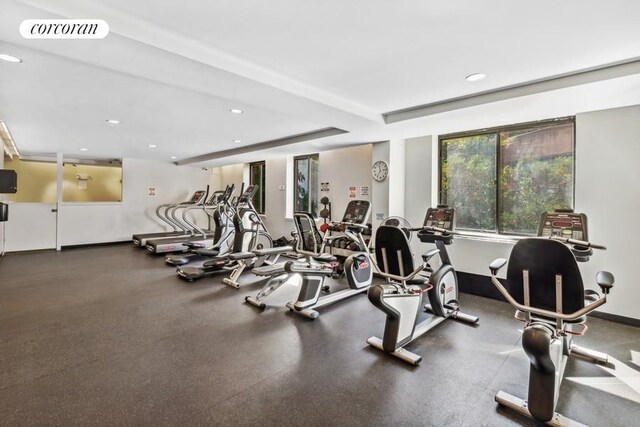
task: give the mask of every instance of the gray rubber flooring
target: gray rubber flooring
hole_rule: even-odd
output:
[[[384,315],[371,305],[364,294],[324,309],[314,322],[291,314],[282,305],[296,296],[295,286],[284,286],[267,301],[271,304],[263,313],[244,303],[244,296],[256,294],[262,283],[249,273],[241,279],[246,283],[238,290],[221,284],[222,275],[191,283],[180,281],[164,262],[128,245],[8,255],[0,264],[0,425],[132,425],[213,425],[468,426],[535,425],[528,420],[497,407],[493,398],[500,389],[525,398],[529,363],[520,348],[520,324],[512,319],[513,311],[507,304],[469,295],[460,296],[464,311],[481,316],[478,328],[449,320],[408,347],[425,358],[419,367],[412,367],[367,346],[366,338],[383,333]],[[588,334],[575,341],[580,345],[611,354],[616,369],[607,369],[576,358],[569,362],[558,408],[563,415],[592,426],[638,425],[640,417],[640,374],[639,360],[640,340],[639,329],[592,318]]]

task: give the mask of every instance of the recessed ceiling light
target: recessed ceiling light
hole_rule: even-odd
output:
[[[242,114],[244,111],[240,109],[231,109],[229,110],[231,113],[238,114]]]
[[[148,147],[149,148],[157,148],[157,145],[153,144],[149,144]]]
[[[487,77],[485,76],[487,75],[480,73],[477,73],[467,76],[465,79],[472,82],[481,80]]]
[[[111,119],[107,119],[106,122],[110,124],[120,124],[120,121],[119,120]]]
[[[234,143],[241,143],[242,141],[238,139],[233,140]]]
[[[81,151],[85,152],[89,150],[86,148],[80,148],[80,152]]]
[[[171,159],[175,159],[178,157],[175,156],[171,156]]]
[[[3,60],[8,62],[17,63],[21,63],[22,61],[22,60],[16,57],[6,54],[0,54],[0,60]]]

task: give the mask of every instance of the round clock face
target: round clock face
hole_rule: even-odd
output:
[[[377,181],[383,181],[388,177],[389,169],[387,163],[381,160],[379,160],[374,163],[372,167],[372,177]]]

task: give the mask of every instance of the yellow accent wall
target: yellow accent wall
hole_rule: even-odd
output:
[[[7,194],[5,198],[7,201],[20,202],[55,203],[57,198],[57,187],[56,182],[57,178],[56,167],[56,163],[48,163],[17,160],[17,158],[11,159],[7,157],[4,162],[4,168],[7,169],[15,170],[17,174],[17,181],[18,191],[14,194]]]
[[[122,197],[122,167],[116,167],[81,165],[65,164],[63,170],[63,202],[120,202]],[[86,188],[82,189],[80,180],[78,180],[78,174],[90,177],[86,182]]]
[[[120,202],[122,197],[122,167],[95,166],[89,165],[74,165],[69,163],[64,165],[63,172],[63,202]],[[50,163],[27,161],[5,158],[4,168],[15,170],[18,175],[18,193],[6,195],[6,200],[16,202],[55,203],[57,198],[56,171],[56,163]],[[90,177],[86,182],[86,187],[82,188],[78,175],[82,175]]]

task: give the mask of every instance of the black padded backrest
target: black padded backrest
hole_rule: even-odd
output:
[[[508,289],[513,298],[519,303],[524,304],[523,270],[529,270],[529,283],[530,305],[534,307],[556,312],[556,290],[555,286],[556,275],[562,275],[562,313],[567,314],[572,313],[584,307],[584,290],[583,283],[579,269],[575,259],[569,248],[557,241],[539,238],[527,238],[519,241],[514,247],[510,255],[507,275]]]
[[[406,276],[415,269],[413,260],[413,256],[406,235],[402,229],[390,226],[381,226],[377,229],[375,240],[376,261],[380,269],[385,273],[400,276]],[[399,252],[402,260],[402,271],[401,269],[398,254]],[[386,254],[387,265],[386,269],[384,264],[385,255],[382,254]]]
[[[294,212],[294,223],[298,236],[298,240],[297,249],[310,253],[319,254],[323,240],[322,236],[318,230],[316,223],[312,215],[306,212]]]

